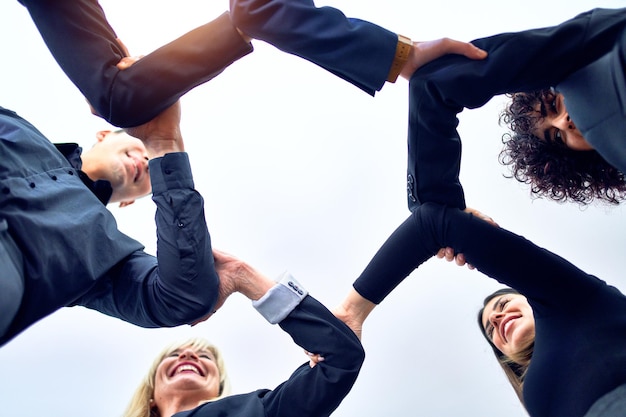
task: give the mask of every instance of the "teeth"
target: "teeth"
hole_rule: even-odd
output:
[[[504,334],[506,335],[509,328],[513,323],[514,319],[510,320],[505,324],[504,330]]]
[[[176,369],[176,373],[179,373],[185,371],[192,371],[198,374],[200,374],[199,370],[194,366],[190,365],[182,365]]]

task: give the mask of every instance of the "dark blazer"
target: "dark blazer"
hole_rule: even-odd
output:
[[[236,26],[253,38],[265,41],[285,52],[301,57],[318,65],[372,95],[383,87],[394,59],[398,42],[398,34],[361,19],[347,18],[340,10],[330,7],[316,7],[312,0],[230,0],[231,18]]]
[[[204,404],[192,410],[175,414],[175,417],[299,417],[321,417],[328,416],[336,409],[352,387],[358,375],[364,359],[364,351],[356,335],[342,322],[311,296],[307,296],[279,325],[292,337],[295,343],[310,352],[319,353],[326,359],[310,369],[308,362],[300,366],[288,379],[273,390],[261,389],[250,393],[230,396],[220,400]]]
[[[557,85],[572,73],[597,59],[613,49],[626,25],[626,9],[594,9],[554,27],[502,34],[472,41],[476,45],[489,52],[489,56],[484,61],[476,61],[454,55],[445,56],[419,69],[410,80],[409,125],[409,147],[407,181],[408,203],[410,210],[428,201],[465,209],[464,193],[459,180],[461,153],[461,140],[456,128],[458,124],[457,114],[465,108],[476,108],[482,106],[494,96],[509,92],[528,91]]]
[[[116,126],[131,127],[148,121],[172,104],[186,92],[216,76],[232,63],[252,51],[252,46],[241,38],[227,13],[147,55],[129,69],[120,72],[115,66],[125,55],[116,40],[116,35],[97,0],[78,0],[70,2],[61,2],[54,0],[19,0],[28,10],[48,47],[63,70],[84,95],[100,116]],[[366,21],[346,18],[341,11],[330,7],[316,8],[312,0],[231,0],[232,19],[237,27],[254,38],[266,41],[285,51],[312,61],[372,95],[384,85],[395,55],[398,38],[396,34]]]
[[[568,112],[587,141],[610,163],[624,173],[626,173],[626,68],[626,31],[623,31],[620,39],[611,51],[592,63],[574,73],[555,88],[565,96]]]
[[[177,101],[181,96],[194,87],[212,79],[232,63],[252,51],[252,46],[245,42],[233,26],[227,13],[208,23],[195,29],[170,43],[147,55],[129,69],[120,72],[115,65],[126,55],[116,40],[116,34],[109,24],[97,0],[76,0],[71,2],[51,0],[19,0],[27,9],[52,54],[65,73],[78,88],[100,116],[112,124],[121,127],[137,126],[150,120]]]

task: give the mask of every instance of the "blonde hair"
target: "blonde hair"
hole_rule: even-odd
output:
[[[218,396],[215,398],[207,398],[207,402],[216,400],[227,396],[231,394],[231,388],[222,355],[217,347],[209,343],[206,339],[200,338],[191,338],[183,341],[172,343],[160,352],[153,362],[147,374],[142,380],[133,395],[122,417],[160,417],[157,410],[151,407],[151,401],[154,395],[156,370],[160,363],[170,354],[174,351],[183,347],[189,347],[195,350],[205,350],[210,351],[213,355],[220,374],[220,382]]]

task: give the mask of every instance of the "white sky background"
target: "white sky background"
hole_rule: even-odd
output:
[[[338,304],[379,246],[407,216],[405,186],[406,154],[407,82],[388,85],[374,99],[323,70],[257,41],[254,53],[229,68],[219,77],[183,98],[183,129],[197,187],[206,199],[206,216],[215,246],[239,256],[273,277],[287,268],[321,301],[331,308]],[[209,338],[223,350],[236,394],[279,384],[306,358],[279,328],[268,325],[240,294],[235,296],[209,321],[193,328],[141,329],[83,308],[64,309],[38,323],[0,350],[0,403],[6,416],[118,417],[157,352],[168,342],[197,334]],[[484,295],[500,285],[478,273],[433,259],[404,282],[371,316],[364,330],[367,359],[355,388],[334,415],[340,417],[396,415],[445,416],[525,416],[522,409],[476,327],[475,316]],[[498,97],[481,109],[462,112],[460,128],[464,143],[462,174],[468,205],[491,215],[500,224],[569,259],[581,268],[625,289],[624,265],[626,209],[597,206],[586,208],[530,199],[528,188],[502,176],[507,171],[496,162],[503,130],[496,122],[504,100]],[[0,79],[1,105],[14,110],[34,124],[52,141],[75,141],[88,148],[93,143],[95,132],[109,126],[89,113],[83,99],[53,61],[26,12],[15,0],[0,4],[0,31],[4,54]],[[335,0],[323,3],[342,9],[347,15],[366,19],[413,38],[425,40],[447,36],[465,40],[505,32],[556,24],[592,7],[625,7],[626,0],[579,0],[496,2],[492,0],[426,2],[402,0]],[[103,0],[110,21],[133,54],[145,53],[218,15],[228,7],[227,1]],[[147,252],[155,252],[154,205],[148,197],[125,209],[112,208],[121,229],[146,245]]]

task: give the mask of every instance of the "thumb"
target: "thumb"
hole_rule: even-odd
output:
[[[141,56],[123,57],[116,65],[116,67],[120,70],[124,70],[129,68],[142,58],[143,58],[143,55],[139,55]]]

